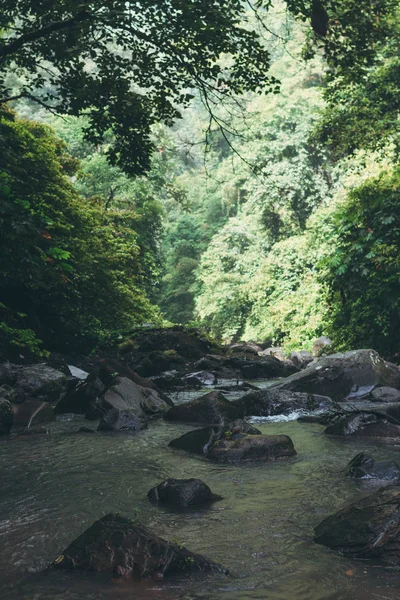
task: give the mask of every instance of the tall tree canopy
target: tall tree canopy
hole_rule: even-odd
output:
[[[276,81],[268,75],[269,55],[256,32],[243,26],[244,7],[241,0],[171,0],[167,2],[112,0],[10,0],[2,2],[0,19],[0,104],[14,98],[29,97],[62,113],[76,115],[86,112],[90,118],[86,133],[89,140],[96,143],[101,141],[106,130],[113,129],[117,141],[109,151],[111,162],[123,165],[127,172],[135,174],[148,169],[151,147],[150,126],[159,120],[169,124],[179,115],[179,107],[185,106],[192,98],[191,89],[198,88],[208,103],[217,102],[229,94],[275,87]],[[218,61],[223,52],[231,55],[230,67],[223,67]],[[19,74],[19,86],[13,87],[12,72]]]
[[[277,82],[269,73],[270,57],[262,38],[268,23],[268,11],[275,3],[271,0],[242,1],[238,0],[141,0],[134,2],[118,0],[2,0],[0,16],[0,104],[26,96],[66,115],[88,114],[87,139],[97,144],[102,141],[107,130],[114,130],[115,141],[108,150],[109,159],[129,173],[136,174],[148,170],[152,146],[150,135],[151,124],[159,121],[170,124],[179,116],[179,110],[191,100],[193,89],[198,89],[212,114],[215,105],[228,96],[245,92],[277,89]],[[331,64],[352,71],[375,55],[377,42],[390,34],[390,18],[397,3],[393,0],[370,0],[361,4],[356,0],[288,0],[286,4],[291,12],[310,22],[316,38],[321,42]],[[220,61],[222,55],[229,55],[229,60]]]

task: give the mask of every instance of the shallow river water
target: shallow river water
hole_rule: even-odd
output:
[[[377,458],[400,458],[400,440],[391,442],[335,439],[324,436],[322,426],[294,422],[256,423],[263,433],[286,434],[292,438],[298,454],[296,458],[279,462],[233,466],[211,464],[204,459],[167,448],[168,441],[192,428],[160,421],[152,423],[147,430],[134,435],[116,434],[87,435],[74,433],[82,424],[80,418],[65,418],[51,426],[52,435],[8,438],[0,440],[0,600],[268,600],[392,600],[400,598],[400,570],[376,566],[368,562],[348,560],[313,542],[313,527],[333,511],[375,489],[346,480],[341,473],[348,461],[359,451],[367,450]],[[230,576],[218,575],[167,580],[160,582],[113,582],[104,576],[46,571],[46,567],[78,535],[95,520],[110,511],[137,517],[158,535],[182,543],[192,550],[206,555],[230,569]],[[209,509],[178,513],[151,505],[146,496],[149,489],[167,477],[184,478],[199,477],[224,498]]]

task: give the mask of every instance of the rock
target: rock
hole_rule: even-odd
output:
[[[213,343],[203,337],[200,331],[194,328],[190,328],[179,326],[175,326],[170,328],[155,328],[140,332],[135,336],[135,341],[139,352],[142,353],[173,351],[187,359],[199,359],[210,352],[213,348]]]
[[[18,371],[22,368],[18,365],[13,364],[9,362],[5,362],[0,364],[0,385],[6,384],[11,385],[16,383]]]
[[[267,416],[286,415],[296,411],[311,411],[324,409],[328,410],[334,407],[334,404],[330,398],[323,396],[298,392],[294,392],[278,387],[271,388],[250,392],[238,400],[231,402],[236,406],[241,417],[250,416]]]
[[[45,364],[33,364],[35,365],[25,366],[18,370],[17,379],[15,386],[24,395],[29,398],[36,397],[49,402],[57,402],[66,388],[66,376],[61,372]]]
[[[170,478],[150,490],[147,496],[151,502],[164,504],[177,507],[189,507],[207,505],[223,498],[212,493],[210,488],[202,481],[198,479],[176,479]]]
[[[213,371],[221,366],[221,361],[225,357],[219,357],[219,360],[213,356],[209,356],[202,357],[202,358],[195,362],[194,366],[196,370],[201,371]]]
[[[129,432],[138,431],[147,427],[147,424],[138,418],[134,412],[129,410],[121,410],[114,408],[105,413],[100,421],[97,431],[114,431]]]
[[[400,488],[391,486],[380,490],[346,507],[322,521],[315,529],[315,542],[336,550],[345,556],[364,559],[374,559],[392,565],[400,566]]]
[[[369,437],[400,437],[400,425],[392,423],[385,419],[383,415],[379,416],[375,414],[364,412],[361,412],[349,415],[345,415],[337,420],[326,428],[324,433],[331,435],[351,435]]]
[[[318,394],[330,397],[335,401],[340,401],[346,398],[351,394],[362,388],[362,394],[365,395],[366,389],[370,391],[376,387],[387,386],[400,389],[400,370],[395,370],[373,350],[355,350],[349,352],[330,355],[314,361],[303,370],[290,376],[278,387],[294,391]]]
[[[185,385],[196,387],[201,387],[205,385],[210,386],[217,384],[217,378],[215,374],[210,372],[202,371],[197,371],[199,372],[190,373],[182,377],[182,380]]]
[[[264,355],[265,356],[271,356],[276,358],[281,361],[285,361],[286,360],[281,347],[274,346],[270,346],[261,351],[260,354]]]
[[[151,352],[150,354],[142,359],[135,368],[136,372],[143,377],[149,377],[158,375],[163,372],[171,369],[171,362],[169,358],[160,352]]]
[[[400,402],[400,390],[390,387],[384,386],[376,388],[370,393],[370,397],[371,401],[380,402]]]
[[[86,380],[89,375],[89,373],[79,368],[72,365],[68,365],[68,369],[72,377],[82,381]]]
[[[325,350],[332,346],[332,341],[329,337],[325,336],[322,336],[318,338],[313,342],[313,355],[316,357],[320,356],[322,350]]]
[[[69,390],[66,394],[57,404],[54,409],[56,414],[74,413],[75,414],[84,414],[95,404],[96,404],[100,397],[106,390],[106,386],[99,377],[99,372],[98,369],[89,374],[86,380],[83,380],[77,384],[75,388]]]
[[[49,403],[38,400],[27,400],[22,404],[14,405],[14,415],[13,428],[18,427],[24,427],[28,428],[33,427],[42,423],[50,422],[55,420],[55,416],[53,407]]]
[[[272,356],[265,356],[256,361],[245,360],[237,361],[236,365],[231,361],[232,366],[239,367],[242,375],[244,379],[264,379],[287,376],[298,370],[293,364],[288,361],[282,361]]]
[[[266,461],[295,456],[296,452],[291,439],[285,435],[244,435],[237,438],[234,436],[215,442],[208,452],[207,457],[215,461],[223,463],[234,463],[248,461]]]
[[[0,398],[0,435],[8,434],[10,430],[13,423],[14,415],[13,408],[10,402],[4,398]]]
[[[228,349],[228,353],[244,353],[254,355],[258,355],[258,353],[263,351],[261,347],[251,341],[247,342],[241,341],[243,342],[238,342],[230,345]]]
[[[400,479],[400,467],[393,461],[387,461],[377,462],[369,455],[362,452],[354,457],[347,466],[345,473],[346,476],[358,479],[374,479],[396,481]]]
[[[140,418],[147,418],[161,415],[171,407],[162,399],[157,391],[151,388],[146,388],[138,385],[126,377],[119,376],[115,378],[115,383],[105,392],[102,404],[106,409],[115,408],[122,410],[131,410]]]
[[[200,429],[190,431],[175,439],[168,443],[170,447],[201,455],[207,455],[208,451],[216,441],[223,440],[226,436],[230,438],[237,437],[242,434],[249,435],[261,435],[260,431],[245,421],[240,419],[232,422],[213,427],[207,427]]]
[[[113,359],[102,359],[100,362],[100,378],[109,385],[113,383],[116,375],[130,379],[134,383],[142,387],[152,389],[157,392],[161,399],[165,401],[170,406],[174,406],[173,401],[159,389],[155,382],[139,375],[129,367]]]
[[[169,409],[164,415],[164,420],[194,423],[204,423],[209,424],[220,423],[226,420],[230,421],[240,417],[239,410],[233,403],[226,399],[220,391],[213,391],[196,399]]]
[[[128,518],[115,514],[107,514],[101,519],[97,521],[67,547],[53,563],[53,568],[108,573],[114,576],[132,576],[146,578],[150,576],[161,577],[169,575],[177,575],[189,573],[195,571],[212,571],[222,573],[228,573],[225,568],[200,555],[193,553],[181,546],[164,540],[156,536],[151,532]]]
[[[184,383],[182,379],[176,370],[168,371],[163,373],[158,376],[153,378],[153,382],[161,389],[165,391],[172,390],[177,388],[184,387]]]
[[[295,351],[290,354],[289,360],[294,364],[294,365],[300,369],[303,369],[309,364],[313,361],[313,357],[311,353],[307,351]]]

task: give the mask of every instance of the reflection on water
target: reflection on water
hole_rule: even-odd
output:
[[[327,515],[349,501],[355,500],[373,489],[344,479],[340,472],[350,459],[361,450],[369,451],[378,459],[398,457],[399,446],[375,441],[330,439],[323,435],[321,426],[294,422],[257,424],[264,433],[284,433],[292,437],[298,456],[294,459],[270,464],[220,465],[167,448],[168,441],[188,430],[189,426],[158,422],[136,435],[89,435],[73,433],[83,424],[78,418],[71,420],[65,419],[53,425],[54,433],[48,436],[10,438],[0,440],[1,493],[0,499],[0,600],[143,600],[147,599],[218,600],[375,600],[398,599],[400,595],[399,571],[343,558],[312,541],[313,527]],[[95,520],[111,510],[130,516],[138,515],[143,523],[160,535],[180,542],[230,568],[231,574],[160,582],[111,582],[106,576],[44,571],[50,562],[78,535]],[[146,498],[148,490],[167,477],[198,477],[206,481],[214,492],[225,497],[209,509],[180,514],[151,505]]]

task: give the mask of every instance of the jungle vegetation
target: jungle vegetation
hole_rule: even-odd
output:
[[[309,349],[315,336],[330,335],[337,350],[371,346],[387,356],[397,356],[400,340],[400,119],[399,8],[394,0],[299,0],[254,2],[186,0],[127,2],[2,0],[0,15],[0,354],[10,358],[15,355],[43,357],[48,351],[92,351],[100,341],[146,324],[196,324],[218,339],[253,339],[292,349]]]

